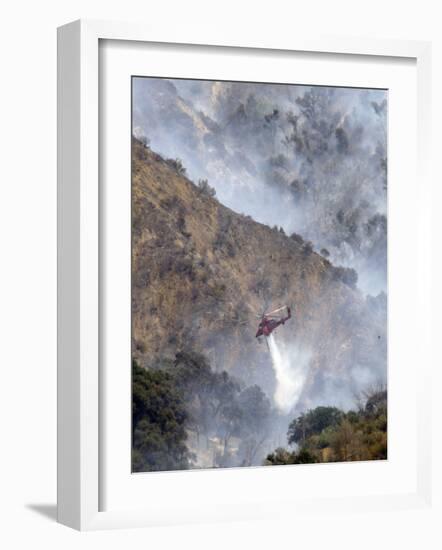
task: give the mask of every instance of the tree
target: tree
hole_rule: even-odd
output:
[[[288,444],[304,442],[306,439],[315,434],[319,434],[325,429],[330,426],[335,426],[341,421],[343,413],[335,407],[327,407],[319,406],[319,407],[302,414],[290,423],[288,431]]]
[[[240,435],[241,423],[242,423],[243,411],[236,401],[225,404],[220,411],[220,417],[219,426],[221,430],[223,443],[223,456],[227,454],[229,444],[231,437]]]
[[[207,179],[200,179],[198,182],[198,188],[201,194],[214,198],[216,194],[216,190],[209,184]]]
[[[331,271],[333,280],[340,281],[348,286],[353,289],[355,289],[358,281],[358,276],[357,272],[353,269],[340,266],[333,266]]]
[[[285,465],[294,463],[294,459],[295,453],[287,450],[281,447],[279,447],[272,453],[267,456],[264,463],[266,465]]]
[[[302,250],[305,256],[309,256],[313,251],[313,245],[310,241],[306,241],[308,242],[305,242],[302,248]]]
[[[268,437],[271,408],[270,402],[259,386],[253,385],[242,391],[238,398],[239,405],[242,411],[241,426],[242,448],[244,456],[244,465],[252,465],[258,451]]]
[[[213,373],[212,381],[213,387],[211,394],[211,401],[210,405],[212,409],[212,417],[216,419],[219,415],[221,408],[234,401],[237,394],[240,390],[239,384],[230,378],[226,371],[222,371],[221,373]]]
[[[299,452],[294,454],[294,464],[302,464],[317,463],[318,461],[315,455],[307,449],[306,448],[302,448]]]
[[[337,461],[343,461],[356,460],[360,459],[355,452],[355,448],[357,443],[356,436],[357,435],[353,426],[347,419],[344,419],[334,434],[331,444],[334,454],[334,459]]]
[[[177,388],[183,397],[188,412],[187,425],[196,432],[198,441],[201,433],[205,434],[207,443],[212,417],[210,407],[210,397],[213,390],[213,374],[206,358],[201,354],[191,351],[182,351],[176,354],[175,360],[171,372]]]
[[[387,392],[385,386],[379,385],[367,389],[357,396],[357,409],[344,412],[334,407],[318,407],[300,415],[289,424],[288,442],[300,444],[300,449],[292,452],[281,448],[277,449],[267,457],[265,464],[293,464],[317,462],[353,461],[362,460],[385,460],[387,456]]]
[[[182,389],[184,394],[191,395],[203,392],[207,393],[210,389],[212,381],[212,373],[210,365],[204,355],[198,353],[193,351],[181,351],[176,354],[172,372],[178,386]]]
[[[186,175],[186,169],[183,163],[180,158],[174,158],[176,159],[168,158],[170,159],[166,159],[166,163],[174,170],[180,175]]]
[[[198,439],[201,432],[205,435],[207,444],[211,433],[221,431],[224,440],[227,432],[227,442],[236,430],[235,423],[240,416],[234,405],[236,396],[240,390],[239,385],[224,371],[217,373],[212,371],[207,359],[201,354],[191,351],[183,351],[176,354],[173,371],[173,376],[180,391],[184,397],[188,412],[188,424],[197,434]],[[230,426],[227,430],[227,423]]]
[[[255,460],[258,452],[268,435],[271,405],[269,400],[259,386],[255,385],[242,389],[237,381],[231,377],[226,371],[213,372],[206,358],[202,355],[193,351],[183,351],[178,353],[171,371],[178,389],[184,397],[188,413],[187,425],[196,432],[198,440],[200,432],[205,435],[207,444],[211,435],[217,438],[222,442],[222,450],[217,460],[219,464],[231,465],[230,446],[232,438],[236,437],[241,440],[239,454],[242,458],[244,465],[251,465]]]
[[[187,415],[183,401],[169,373],[162,370],[149,370],[140,368],[134,360],[132,371],[132,461],[133,471],[139,472],[146,471],[172,470],[189,468],[192,457],[187,448],[186,443],[187,436],[185,426]]]
[[[264,116],[265,125],[264,127],[269,129],[272,137],[273,147],[273,151],[275,148],[275,138],[277,130],[278,123],[280,116],[279,110],[277,109],[272,109],[274,110],[270,113]]]
[[[372,393],[368,395],[367,400],[365,406],[365,410],[366,414],[374,416],[379,415],[386,412],[387,408],[387,390],[379,390]]]
[[[315,455],[308,450],[303,447],[298,453],[294,452],[290,452],[285,449],[281,448],[277,448],[273,453],[267,455],[264,465],[278,465],[301,464],[317,463],[318,460]]]

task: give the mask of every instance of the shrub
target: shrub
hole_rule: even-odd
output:
[[[357,410],[343,411],[334,407],[321,406],[301,414],[290,423],[287,440],[288,444],[296,444],[300,447],[295,451],[279,448],[269,455],[264,463],[268,465],[364,460],[381,460],[387,458],[387,392],[385,387],[379,386],[367,389],[357,396]]]
[[[191,456],[186,445],[187,434],[185,426],[187,419],[187,415],[184,402],[177,390],[170,375],[160,370],[154,371],[143,369],[133,362],[132,379],[132,439],[133,443],[132,452],[132,467],[135,472],[178,469],[186,469],[190,467]]]
[[[197,186],[201,194],[214,198],[216,194],[216,190],[211,186],[209,184],[207,179],[200,179],[198,182]]]
[[[296,233],[292,233],[290,236],[291,239],[293,240],[297,243],[302,245],[304,243],[304,239],[298,234]]]
[[[351,268],[347,268],[340,266],[336,267],[333,267],[332,276],[334,280],[342,282],[351,288],[355,290],[357,283],[358,279],[358,275],[356,271]]]
[[[342,420],[342,412],[335,407],[331,407],[319,406],[301,415],[290,423],[287,436],[289,444],[302,442],[313,435],[322,433],[322,431],[331,426],[336,426]]]
[[[309,256],[313,251],[313,244],[309,241],[307,241],[303,246],[302,250],[304,255],[307,256]]]
[[[186,169],[183,164],[181,160],[178,158],[174,158],[176,159],[166,159],[166,163],[174,170],[180,175],[186,175]]]
[[[278,448],[272,453],[267,456],[264,465],[278,465],[299,464],[303,464],[316,463],[319,461],[314,454],[307,449],[303,448],[297,453],[295,452],[290,452],[282,448]]]

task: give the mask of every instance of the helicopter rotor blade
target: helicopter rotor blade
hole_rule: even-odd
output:
[[[267,312],[267,316],[268,316],[283,310],[287,308],[287,306],[283,306],[281,307],[280,307],[268,313]]]

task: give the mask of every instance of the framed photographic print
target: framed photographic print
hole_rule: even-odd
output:
[[[375,508],[425,505],[430,495],[428,377],[415,374],[429,368],[419,361],[429,336],[430,270],[428,207],[432,196],[427,173],[429,45],[425,43],[300,38],[272,45],[230,37],[207,41],[203,37],[163,36],[137,25],[81,21],[59,28],[59,522],[81,529],[280,516],[328,506]]]

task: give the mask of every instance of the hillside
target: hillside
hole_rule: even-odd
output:
[[[179,79],[135,78],[133,82],[133,123],[135,137],[148,136],[153,149],[164,156],[182,159],[191,179],[207,178],[215,189],[222,203],[235,211],[251,215],[253,219],[270,226],[281,225],[288,234],[296,232],[315,243],[318,250],[327,249],[332,262],[352,267],[358,271],[360,288],[372,295],[386,290],[387,244],[387,124],[388,104],[386,91],[355,89],[206,81],[188,81]]]
[[[133,356],[140,365],[154,367],[184,349],[193,349],[206,355],[215,371],[225,370],[248,384],[258,383],[271,397],[275,383],[267,348],[256,341],[257,314],[267,305],[276,306],[286,303],[292,306],[294,318],[278,331],[277,337],[310,355],[310,368],[301,401],[305,406],[325,402],[332,388],[336,400],[345,405],[352,391],[376,380],[386,368],[386,295],[366,299],[358,290],[351,271],[335,267],[299,236],[287,236],[281,231],[256,222],[223,206],[205,189],[201,189],[185,177],[179,164],[167,161],[137,141],[133,140],[132,227],[132,318]]]

